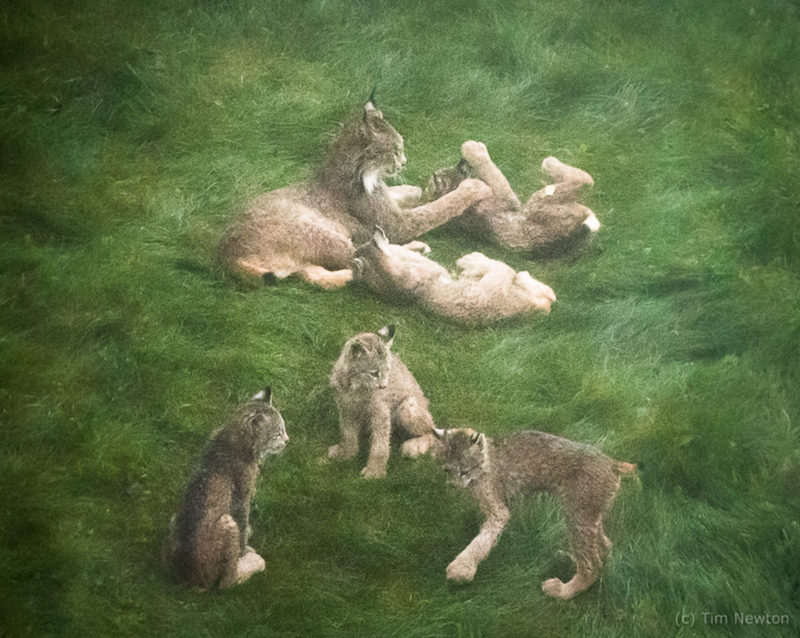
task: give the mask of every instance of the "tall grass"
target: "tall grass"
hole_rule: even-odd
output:
[[[313,1],[144,0],[140,2],[27,0],[0,7],[0,518],[0,636],[565,636],[764,635],[734,614],[787,616],[768,635],[794,635],[800,622],[800,392],[800,159],[800,67],[798,3],[787,0],[719,3],[567,0]],[[455,327],[410,309],[387,306],[355,286],[328,292],[296,281],[250,290],[225,275],[214,260],[214,243],[231,216],[255,194],[305,179],[338,123],[355,113],[373,89],[380,107],[406,138],[407,183],[424,183],[431,171],[455,162],[464,139],[482,140],[522,198],[541,186],[540,161],[550,153],[591,172],[596,184],[588,202],[604,224],[594,245],[581,259],[537,263],[440,228],[426,237],[442,264],[478,249],[552,285],[559,298],[550,316],[478,330]],[[569,603],[548,599],[539,588],[544,577],[570,577],[562,515],[547,499],[521,502],[500,542],[468,587],[447,584],[444,568],[475,534],[481,517],[466,495],[447,486],[434,460],[392,458],[386,480],[366,483],[357,475],[362,463],[317,464],[337,435],[337,416],[326,378],[346,338],[391,322],[398,326],[394,347],[421,383],[439,425],[469,425],[493,435],[529,426],[599,445],[613,457],[639,463],[639,481],[625,481],[607,528],[616,546],[602,582]],[[254,548],[266,559],[267,572],[226,593],[201,594],[167,584],[159,566],[160,543],[192,465],[208,435],[238,402],[270,383],[292,439],[284,454],[268,463],[253,505]]]

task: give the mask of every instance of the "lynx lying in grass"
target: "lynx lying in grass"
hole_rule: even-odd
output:
[[[570,545],[578,571],[566,585],[556,577],[542,582],[542,590],[552,596],[567,600],[592,585],[598,578],[611,544],[603,529],[603,516],[611,507],[620,484],[620,474],[635,472],[635,465],[613,460],[593,447],[536,431],[523,431],[492,440],[470,429],[434,430],[443,443],[441,454],[443,466],[454,485],[468,489],[478,501],[486,519],[478,535],[447,567],[447,578],[456,581],[471,581],[480,562],[486,558],[509,519],[508,502],[517,493],[547,492],[561,501],[565,511],[570,535]]]
[[[534,193],[523,207],[503,174],[490,158],[485,144],[468,140],[462,146],[463,159],[456,168],[439,170],[432,177],[426,191],[428,198],[437,198],[453,190],[466,178],[477,177],[492,188],[493,196],[482,200],[453,222],[451,225],[481,237],[491,237],[500,245],[529,253],[535,257],[556,257],[572,252],[583,246],[600,227],[600,223],[592,211],[577,201],[584,190],[594,185],[592,177],[584,171],[564,164],[554,157],[547,157],[542,164],[542,169],[556,181]]]
[[[260,466],[268,455],[281,453],[288,440],[283,419],[271,402],[271,393],[269,387],[242,407],[228,424],[213,434],[187,487],[176,515],[172,517],[169,536],[165,549],[165,564],[174,580],[206,590],[217,585],[222,589],[244,582],[253,574],[266,568],[264,561],[248,544],[250,503]]]
[[[364,282],[371,290],[394,303],[417,303],[431,313],[465,324],[483,324],[520,315],[536,313],[549,313],[556,296],[550,287],[533,279],[527,271],[518,273],[506,264],[489,258],[478,252],[469,254],[456,261],[459,272],[454,277],[443,267],[407,246],[391,245],[379,228],[370,243],[359,248],[356,253],[355,278]],[[429,251],[426,245],[418,242],[416,248]]]
[[[362,117],[343,128],[311,181],[270,192],[256,199],[249,208],[225,233],[219,244],[220,256],[229,269],[244,275],[285,277],[294,273],[325,287],[341,286],[350,280],[354,246],[368,241],[376,224],[380,225],[394,242],[403,244],[446,222],[492,194],[489,187],[476,179],[464,179],[454,190],[426,204],[416,205],[421,198],[421,189],[408,186],[386,187],[384,178],[398,173],[406,161],[402,138],[369,101]]]
[[[411,373],[397,356],[390,351],[394,333],[394,326],[380,330],[379,334],[367,333],[360,334],[347,341],[339,358],[333,367],[330,382],[335,392],[335,398],[340,417],[341,438],[339,443],[328,450],[328,458],[345,460],[353,457],[358,451],[360,433],[369,434],[371,438],[368,462],[361,474],[366,478],[380,478],[385,476],[390,450],[392,428],[401,430],[410,437],[403,445],[403,453],[412,457],[423,453],[438,442],[433,434],[434,423],[428,409],[428,401]]]

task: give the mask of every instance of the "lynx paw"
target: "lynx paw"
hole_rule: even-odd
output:
[[[484,143],[470,140],[463,143],[462,146],[462,155],[471,166],[476,167],[481,164],[491,160],[490,159],[486,145]]]
[[[565,598],[563,591],[564,589],[564,584],[559,578],[552,578],[542,582],[542,590],[550,596],[558,598]]]
[[[480,180],[472,178],[468,178],[461,182],[456,191],[464,193],[472,200],[476,201],[481,201],[490,197],[493,195],[492,189],[484,182]]]
[[[386,474],[385,468],[382,469],[378,468],[370,467],[369,465],[362,469],[361,474],[365,479],[383,478]]]
[[[409,250],[417,252],[424,255],[429,254],[431,250],[430,246],[423,242],[418,240],[416,240],[403,245],[403,247]]]
[[[240,584],[247,580],[254,574],[265,570],[266,565],[263,558],[248,547],[248,553],[238,559],[237,566],[237,573],[236,584]]]
[[[429,449],[431,445],[431,441],[429,439],[422,437],[415,437],[405,442],[402,447],[402,451],[403,455],[413,457],[426,453]]]
[[[474,578],[478,566],[471,561],[458,557],[448,565],[446,573],[447,575],[447,579],[458,582],[471,582]]]

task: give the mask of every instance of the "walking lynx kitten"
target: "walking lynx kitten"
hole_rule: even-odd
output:
[[[250,504],[260,466],[268,455],[281,453],[288,440],[283,419],[271,402],[271,390],[267,388],[242,407],[231,421],[213,434],[187,487],[176,515],[172,517],[169,536],[165,548],[165,564],[174,580],[204,589],[217,585],[222,589],[242,583],[255,573],[265,569],[264,560],[248,545]]]
[[[232,224],[220,241],[219,250],[222,261],[234,272],[259,277],[269,274],[282,278],[294,273],[328,288],[344,285],[352,277],[351,266],[355,246],[370,240],[375,224],[381,225],[393,242],[404,244],[451,219],[492,194],[490,188],[477,179],[466,179],[455,186],[455,190],[421,205],[422,190],[412,186],[387,187],[383,179],[399,172],[406,161],[402,137],[373,105],[368,101],[362,117],[343,127],[310,183],[286,187],[264,194],[251,203],[247,211]]]
[[[383,328],[378,334],[368,333],[360,334],[347,341],[339,358],[334,365],[330,380],[339,412],[341,435],[340,442],[329,449],[328,458],[344,460],[352,458],[358,451],[360,433],[369,434],[371,439],[367,464],[361,472],[365,478],[380,478],[385,476],[390,450],[392,429],[398,430],[410,437],[402,446],[403,454],[416,457],[438,443],[432,431],[434,424],[428,409],[428,401],[411,373],[397,356],[390,352],[395,327]]]
[[[577,570],[575,576],[566,584],[556,577],[542,582],[542,590],[554,597],[568,599],[592,585],[598,578],[611,544],[603,529],[603,516],[611,507],[620,484],[620,474],[635,472],[635,465],[615,461],[592,446],[573,442],[557,436],[535,431],[524,431],[493,439],[466,428],[449,430],[434,430],[443,443],[441,454],[443,466],[454,485],[468,489],[478,501],[486,519],[476,537],[447,567],[447,578],[456,581],[472,581],[479,563],[487,557],[509,519],[508,503],[515,494],[545,492],[557,498],[565,510],[570,536],[570,544]]]

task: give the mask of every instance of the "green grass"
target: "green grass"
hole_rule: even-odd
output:
[[[190,0],[119,2],[26,0],[0,10],[0,636],[536,636],[795,635],[800,622],[800,57],[800,8],[795,0],[706,2],[633,0],[243,1]],[[442,264],[478,249],[552,285],[559,298],[550,316],[478,330],[459,328],[410,309],[389,307],[356,287],[327,292],[297,281],[250,290],[221,272],[213,247],[230,217],[254,195],[306,178],[336,125],[355,112],[374,88],[378,104],[406,139],[407,183],[423,184],[432,170],[455,163],[464,139],[481,139],[522,198],[542,184],[538,164],[550,153],[591,172],[596,184],[588,202],[604,225],[594,245],[582,259],[537,263],[440,229],[426,236]],[[530,426],[598,445],[615,458],[640,463],[640,481],[625,481],[607,528],[616,547],[602,582],[570,602],[550,600],[539,589],[544,577],[570,577],[562,517],[548,500],[524,502],[470,586],[447,584],[444,568],[475,534],[481,517],[466,495],[448,487],[434,461],[392,458],[385,481],[364,482],[357,462],[320,466],[317,461],[337,438],[337,414],[326,378],[347,337],[397,323],[395,348],[420,382],[440,425],[469,425],[493,435]],[[254,546],[267,561],[267,572],[226,593],[198,594],[167,583],[159,566],[160,541],[196,458],[212,429],[267,382],[272,386],[292,440],[284,454],[268,463],[253,505]],[[766,629],[736,623],[734,614],[789,616],[789,622]],[[702,613],[728,617],[728,625],[705,623]],[[675,620],[694,614],[695,626],[679,629]]]

